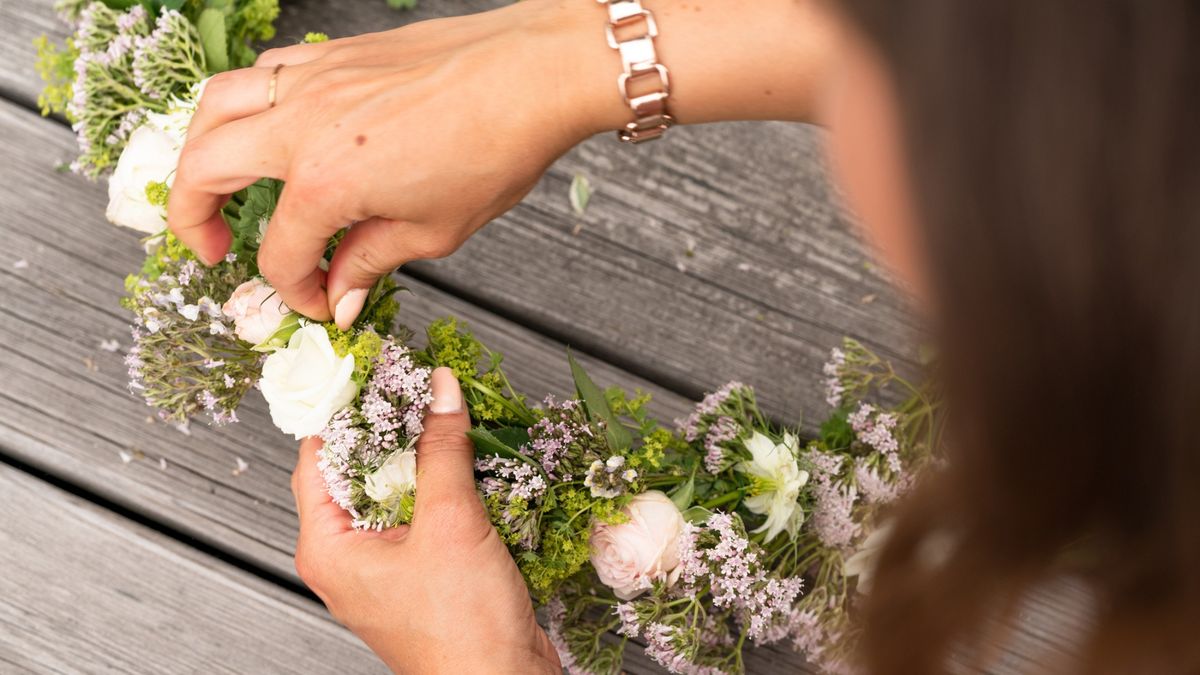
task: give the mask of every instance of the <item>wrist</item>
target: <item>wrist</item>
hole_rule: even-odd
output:
[[[734,0],[642,0],[645,7],[654,13],[659,32],[655,44],[659,62],[669,70],[671,87],[667,109],[679,123],[690,124],[732,120],[771,119],[811,122],[815,116],[816,101],[834,45],[833,19],[815,0],[759,0],[752,5]],[[542,17],[533,23],[547,40],[538,58],[540,67],[551,71],[555,103],[564,125],[580,140],[596,133],[618,129],[633,119],[633,113],[618,91],[617,80],[622,68],[619,56],[605,41],[606,10],[594,0],[526,0],[518,4]]]

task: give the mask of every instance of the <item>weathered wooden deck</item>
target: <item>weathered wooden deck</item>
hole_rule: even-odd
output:
[[[296,444],[272,429],[261,400],[250,403],[242,424],[222,431],[195,425],[190,437],[151,421],[143,404],[127,393],[121,355],[99,349],[101,340],[116,339],[127,349],[127,316],[117,305],[124,276],[141,262],[137,235],[104,222],[104,189],[53,169],[73,156],[74,138],[64,122],[37,115],[32,40],[41,33],[63,34],[48,0],[0,0],[0,140],[0,510],[0,672],[300,673],[381,671],[371,654],[304,592],[291,563],[297,524],[288,485]],[[755,384],[768,412],[780,419],[818,419],[824,411],[818,371],[830,347],[849,334],[903,363],[915,353],[913,321],[861,248],[822,175],[819,133],[803,126],[768,123],[678,129],[664,142],[634,149],[597,137],[561,159],[523,203],[444,261],[413,263],[400,275],[415,294],[403,302],[403,318],[414,326],[450,313],[466,319],[486,343],[502,352],[519,389],[563,393],[570,387],[563,346],[574,347],[599,381],[652,391],[657,415],[677,418],[700,393],[733,378]],[[497,3],[425,0],[417,13],[395,13],[380,0],[285,0],[278,42],[292,43],[310,29],[336,36],[379,30],[433,15],[471,12]],[[1024,673],[1057,651],[1081,622],[1082,593],[1069,588],[1033,598],[996,669]],[[746,661],[751,672],[803,671],[802,660],[781,648],[754,650]],[[580,230],[567,202],[567,186],[576,172],[587,174],[596,190]],[[629,672],[658,672],[634,647],[626,660]]]

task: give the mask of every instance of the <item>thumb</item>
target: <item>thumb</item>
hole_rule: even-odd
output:
[[[302,538],[309,537],[321,538],[345,532],[351,529],[350,519],[344,511],[332,501],[327,491],[324,479],[318,466],[318,453],[322,446],[320,439],[315,437],[308,437],[300,445],[298,462],[292,476],[292,489],[295,499]]]
[[[470,422],[459,383],[450,368],[440,367],[433,371],[431,382],[433,400],[424,419],[424,429],[416,445],[417,463],[417,480],[414,524],[421,524],[423,512],[444,507],[456,508],[465,504],[479,504],[476,494],[474,475],[474,445],[466,435],[470,427]]]

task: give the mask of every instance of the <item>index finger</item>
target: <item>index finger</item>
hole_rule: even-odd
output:
[[[285,134],[279,133],[281,119],[278,108],[254,116],[229,122],[196,138],[189,138],[182,151],[168,200],[168,225],[171,231],[206,264],[215,264],[226,254],[231,242],[231,234],[221,212],[230,195],[265,177],[284,179],[291,152]]]

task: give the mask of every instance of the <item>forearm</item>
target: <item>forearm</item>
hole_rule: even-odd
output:
[[[659,61],[669,69],[671,89],[668,107],[678,123],[691,124],[720,121],[769,119],[812,122],[823,77],[835,47],[835,32],[828,11],[813,0],[642,0],[647,9],[653,11],[660,31],[655,43]],[[562,48],[567,51],[551,66],[562,70],[563,89],[586,131],[592,133],[619,128],[631,120],[631,113],[618,92],[616,80],[621,68],[618,54],[605,43],[604,28],[607,18],[604,7],[589,0],[562,0],[552,4],[570,26]]]

